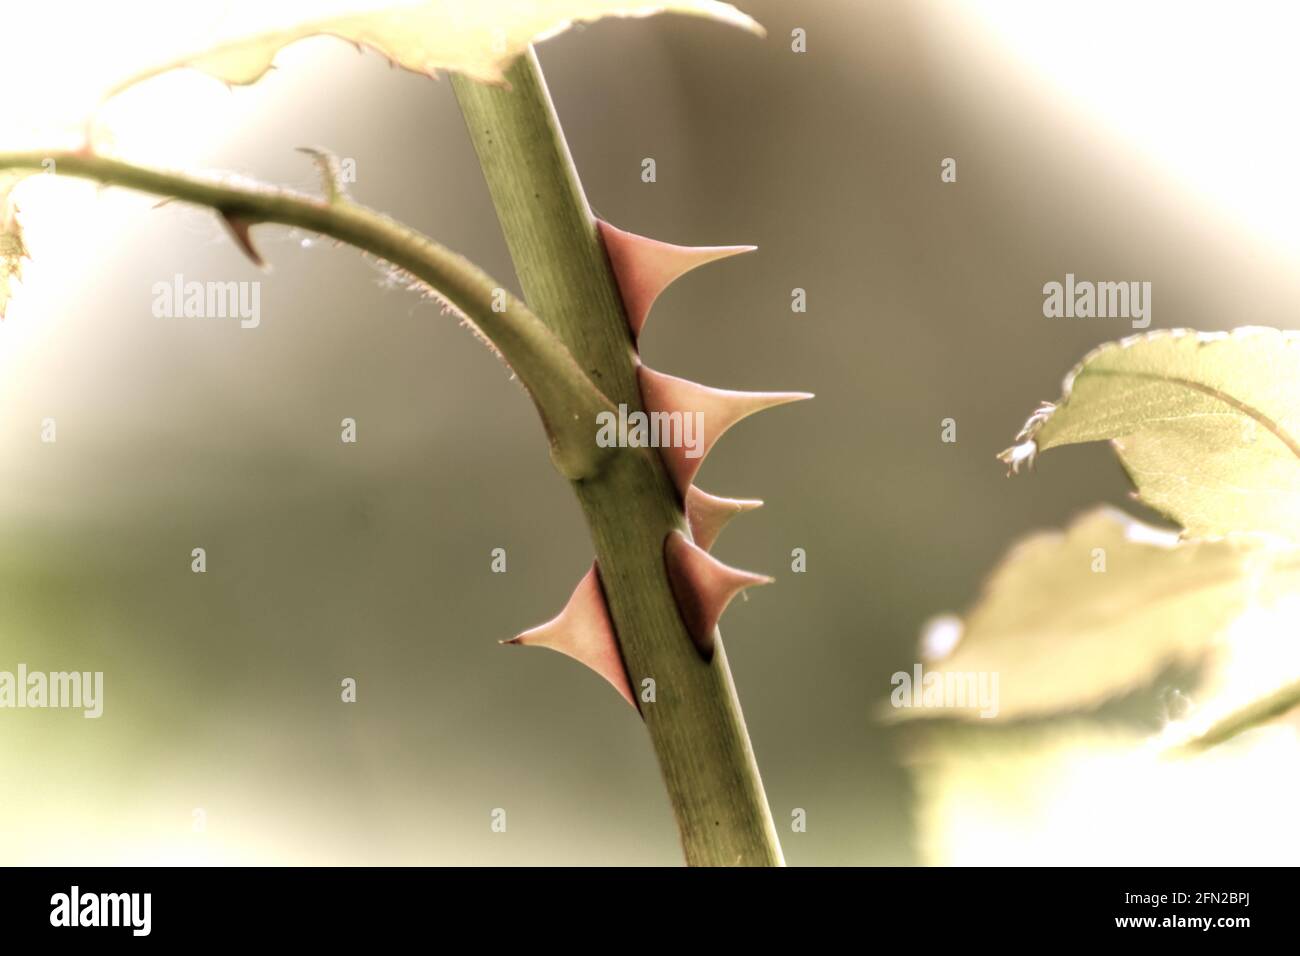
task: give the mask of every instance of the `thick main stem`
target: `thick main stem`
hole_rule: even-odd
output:
[[[720,640],[711,662],[702,660],[683,625],[664,569],[663,548],[668,533],[686,529],[679,496],[657,455],[617,454],[597,476],[572,482],[591,530],[605,593],[632,686],[639,694],[646,678],[654,680],[655,700],[640,705],[669,793],[688,863],[695,865],[780,865],[784,861]],[[456,76],[452,82],[476,149],[529,306],[567,346],[588,376],[613,403],[642,408],[636,373],[637,360],[617,285],[532,50],[508,70],[508,87],[485,86]],[[597,425],[590,422],[593,444]]]

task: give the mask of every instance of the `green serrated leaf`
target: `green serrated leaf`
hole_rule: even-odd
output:
[[[1236,532],[1272,534],[1300,542],[1300,334],[1263,328],[1242,328],[1230,333],[1199,333],[1183,330],[1153,332],[1094,349],[1066,378],[1061,402],[1036,411],[1017,438],[1017,444],[999,456],[1015,470],[1039,452],[1061,445],[1109,439],[1133,481],[1141,500],[1179,523],[1190,537],[1214,537]]]
[[[763,31],[757,23],[731,5],[711,0],[440,0],[361,6],[355,13],[323,17],[224,43],[197,55],[182,58],[136,76],[116,88],[113,93],[172,69],[192,67],[235,86],[254,83],[269,71],[278,52],[293,42],[315,36],[333,36],[379,52],[398,66],[431,76],[439,70],[456,71],[479,81],[502,83],[506,67],[530,45],[555,35],[578,23],[609,17],[645,17],[666,12],[695,15],[730,24],[761,35]]]
[[[992,574],[975,606],[966,614],[962,637],[954,652],[931,666],[941,672],[998,674],[998,717],[1015,718],[1089,708],[1149,683],[1170,666],[1204,666],[1202,689],[1224,690],[1217,671],[1237,650],[1226,636],[1229,627],[1246,609],[1271,607],[1300,592],[1300,551],[1272,548],[1268,540],[1238,536],[1215,541],[1179,541],[1174,533],[1155,528],[1105,506],[1084,514],[1063,532],[1034,533],[1014,547]],[[900,712],[915,716],[979,716],[979,705]],[[1294,655],[1274,656],[1269,682],[1286,680],[1285,669],[1298,667]],[[1240,672],[1234,677],[1233,700],[1258,692],[1255,684],[1243,687]]]
[[[11,283],[20,277],[22,262],[28,255],[12,194],[14,187],[25,176],[18,174],[0,174],[0,321],[4,318],[11,293]]]

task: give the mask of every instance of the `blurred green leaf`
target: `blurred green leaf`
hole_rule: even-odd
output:
[[[1286,607],[1288,596],[1300,593],[1300,551],[1272,548],[1267,540],[1240,536],[1214,541],[1186,541],[1104,506],[1083,515],[1064,531],[1033,534],[1016,545],[993,572],[975,606],[966,614],[962,636],[955,650],[933,666],[947,672],[999,674],[999,716],[1013,718],[1087,708],[1147,684],[1170,666],[1207,667],[1201,684],[1221,691],[1220,670],[1236,651],[1226,636],[1229,626],[1250,608]],[[961,709],[899,711],[914,716],[978,716],[978,706]],[[1275,654],[1272,679],[1280,680],[1300,664]],[[1259,640],[1272,639],[1267,627],[1254,626]],[[1247,700],[1258,691],[1254,685],[1240,688]]]

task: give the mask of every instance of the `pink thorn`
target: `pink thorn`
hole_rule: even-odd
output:
[[[738,514],[754,510],[762,506],[763,501],[755,499],[729,499],[708,494],[692,484],[687,491],[685,498],[685,510],[695,543],[701,548],[709,550],[727,523]]]
[[[755,412],[788,403],[813,398],[812,393],[796,392],[749,392],[715,389],[639,366],[638,375],[644,406],[651,412],[693,414],[701,415],[699,430],[691,432],[698,440],[694,448],[686,447],[684,443],[660,445],[660,453],[680,492],[685,495],[704,458],[717,440],[734,424]],[[684,420],[681,434],[687,434]]]
[[[702,265],[738,254],[754,251],[755,246],[691,247],[665,243],[618,229],[601,220],[597,220],[598,229],[617,280],[634,341],[638,338],[651,307],[663,290],[679,277]]]
[[[263,268],[266,264],[252,242],[250,230],[253,223],[239,216],[224,212],[219,213],[231,236],[240,248],[254,264]]]
[[[552,620],[501,643],[546,647],[566,655],[587,666],[605,679],[635,708],[631,687],[616,640],[601,587],[597,568],[594,564],[579,583],[561,613]]]
[[[678,531],[672,531],[665,540],[665,562],[670,584],[683,621],[702,657],[707,661],[713,657],[716,625],[724,610],[735,596],[748,587],[772,583],[772,578],[736,569],[722,563],[688,540]]]

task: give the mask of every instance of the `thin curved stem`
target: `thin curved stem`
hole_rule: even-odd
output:
[[[545,424],[557,468],[572,481],[587,479],[600,472],[611,450],[598,447],[593,439],[597,414],[614,406],[581,369],[564,343],[529,309],[474,264],[422,234],[333,190],[327,199],[244,181],[207,179],[143,167],[88,152],[0,152],[0,170],[45,171],[52,159],[55,173],[149,193],[213,209],[228,222],[244,228],[261,223],[275,223],[310,230],[355,247],[408,272],[459,311],[503,357],[526,387]]]

